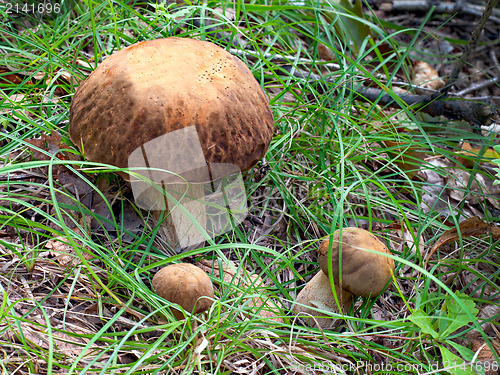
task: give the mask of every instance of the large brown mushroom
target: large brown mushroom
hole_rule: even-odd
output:
[[[335,232],[332,237],[332,255],[330,259],[329,255],[330,239],[325,239],[320,245],[318,252],[318,259],[321,269],[306,285],[297,296],[292,310],[298,313],[306,313],[314,316],[320,315],[310,307],[328,312],[339,313],[346,313],[350,308],[355,296],[374,297],[379,294],[389,282],[393,274],[395,267],[393,260],[383,254],[391,254],[384,244],[376,237],[368,231],[358,228],[349,227]],[[330,328],[335,324],[335,318],[320,318],[316,319],[308,318],[308,324],[314,326],[316,321],[321,328]],[[340,309],[335,300],[329,278],[328,266],[331,261],[333,275],[334,289],[340,304]]]
[[[213,286],[209,276],[200,268],[194,265],[187,263],[170,264],[163,268],[155,274],[152,281],[152,285],[157,294],[168,301],[179,305],[187,312],[197,314],[201,313],[209,309],[213,302],[214,296]],[[182,310],[176,308],[172,308],[173,315],[179,320],[185,318]]]
[[[106,58],[78,89],[71,102],[69,135],[88,160],[126,168],[134,168],[136,174],[120,173],[126,180],[131,180],[136,202],[143,208],[159,212],[171,212],[164,228],[172,246],[178,249],[198,243],[205,239],[198,227],[192,225],[193,217],[199,221],[202,229],[208,228],[205,222],[208,216],[206,208],[206,183],[248,170],[265,155],[274,132],[273,118],[266,95],[246,65],[239,59],[212,43],[190,39],[173,37],[140,42],[123,49]],[[211,207],[225,207],[234,212],[239,210],[245,214],[246,200],[237,192],[238,200],[233,204],[227,201],[226,188],[211,183],[212,196],[226,196],[211,202]],[[223,233],[225,222],[212,232]],[[186,210],[175,208],[180,200]],[[236,188],[242,190],[242,182],[237,180]]]

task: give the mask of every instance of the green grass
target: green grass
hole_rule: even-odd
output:
[[[483,235],[462,238],[439,250],[424,270],[425,256],[442,233],[472,215],[481,214],[488,223],[498,223],[498,195],[485,188],[485,181],[494,181],[494,171],[468,156],[474,167],[468,169],[455,159],[463,138],[490,148],[496,134],[475,134],[468,125],[354,101],[349,89],[371,79],[376,86],[392,87],[396,72],[387,66],[392,61],[403,76],[411,75],[403,57],[417,53],[420,41],[433,37],[420,29],[399,30],[412,36],[411,44],[398,43],[395,35],[387,35],[377,19],[365,18],[372,30],[373,43],[390,42],[393,54],[367,64],[372,46],[368,41],[350,48],[339,13],[328,4],[291,5],[257,1],[237,5],[234,21],[221,15],[224,8],[234,9],[232,3],[212,3],[156,9],[145,2],[63,2],[60,13],[40,18],[10,14],[0,7],[2,63],[11,72],[0,73],[0,104],[0,290],[1,294],[0,319],[1,368],[5,373],[200,374],[260,373],[265,374],[291,373],[293,368],[312,373],[332,373],[334,365],[348,373],[384,363],[381,373],[392,365],[394,373],[470,374],[446,368],[442,355],[449,352],[470,362],[474,354],[463,340],[472,329],[479,329],[487,345],[493,345],[480,325],[489,320],[498,325],[499,240]],[[243,225],[209,242],[204,247],[179,254],[171,252],[148,213],[135,208],[127,185],[111,172],[117,169],[78,159],[79,151],[67,136],[70,100],[79,83],[107,56],[136,41],[173,36],[210,40],[228,49],[234,48],[268,93],[277,131],[264,161],[244,176],[251,214],[259,217],[266,225]],[[321,238],[344,226],[364,226],[386,241],[397,263],[393,285],[377,299],[360,299],[335,329],[322,331],[305,326],[290,310],[295,295],[318,269],[315,253]],[[178,322],[171,314],[168,303],[150,291],[151,279],[158,268],[175,261],[203,261],[220,270],[230,259],[237,268],[233,277],[212,276],[217,296],[209,313]],[[282,56],[292,57],[287,63],[320,80],[300,78],[284,72]],[[318,59],[320,43],[332,50],[335,64]],[[471,179],[448,190],[443,187],[457,180],[460,171],[470,173]],[[28,140],[57,133],[61,136],[32,147]],[[236,36],[246,42],[246,51],[227,42]],[[494,316],[476,315],[476,309],[496,308]],[[253,304],[253,300],[261,296],[272,298],[274,304]],[[281,321],[263,318],[262,310],[272,311]],[[463,200],[449,199],[450,191],[463,192]],[[464,323],[449,331],[446,319]],[[451,65],[459,55],[440,56]],[[443,198],[426,200],[431,189]],[[407,228],[405,243],[396,230]],[[424,170],[442,182],[422,177]],[[401,142],[389,147],[384,141]]]

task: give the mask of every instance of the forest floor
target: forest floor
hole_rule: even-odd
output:
[[[5,374],[95,373],[108,374],[324,374],[498,374],[500,299],[500,187],[495,162],[500,136],[500,63],[500,12],[496,8],[447,98],[454,103],[482,103],[494,113],[487,122],[477,123],[418,111],[404,103],[405,94],[432,95],[443,86],[466,47],[484,9],[484,2],[441,2],[432,12],[426,1],[368,1],[363,18],[355,8],[344,19],[329,5],[297,1],[279,5],[262,2],[152,5],[139,2],[64,2],[37,18],[30,10],[0,7],[0,93],[0,341],[0,367]],[[248,65],[269,98],[276,131],[265,158],[244,175],[249,214],[239,225],[189,251],[178,252],[170,246],[159,221],[136,204],[130,185],[115,173],[117,168],[87,161],[83,152],[68,137],[71,99],[78,87],[107,56],[135,42],[174,36],[210,40],[237,55]],[[378,296],[358,297],[344,312],[313,298],[307,305],[313,315],[324,317],[329,325],[317,327],[307,314],[296,314],[294,303],[301,290],[319,271],[317,249],[334,231],[352,226],[370,231],[387,246],[396,266],[388,286]],[[160,268],[176,262],[193,263],[208,273],[216,290],[210,311],[178,321],[171,312],[171,305],[152,291],[151,280]],[[372,101],[354,94],[361,88],[374,88],[380,95]],[[379,98],[387,92],[396,104],[383,105]],[[461,8],[442,9],[450,4]]]

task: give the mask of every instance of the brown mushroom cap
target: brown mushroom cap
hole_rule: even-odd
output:
[[[341,287],[355,295],[366,297],[375,296],[379,294],[387,284],[391,278],[395,268],[393,259],[387,257],[382,254],[391,254],[386,246],[375,236],[366,230],[358,228],[349,227],[342,229],[342,280]],[[332,269],[334,273],[333,278],[335,282],[339,286],[339,243],[340,229],[333,234],[332,253]],[[323,272],[328,276],[328,261],[329,239],[325,239],[321,244],[318,251],[318,260]],[[380,254],[364,251],[363,249],[373,250],[382,253]]]
[[[325,311],[340,313],[332,292],[329,278],[320,270],[305,286],[296,297],[294,306],[291,309],[297,313],[306,313],[316,317],[322,314],[307,307],[306,306],[310,306]],[[334,287],[342,309],[344,314],[348,312],[353,301],[353,295],[347,291],[342,289],[335,285]],[[321,328],[330,328],[335,322],[335,318],[315,318]],[[315,320],[311,318],[306,318],[309,326],[315,326]],[[302,306],[298,304],[306,305]]]
[[[205,311],[211,306],[214,295],[213,285],[208,275],[201,269],[194,265],[186,263],[168,265],[156,273],[152,281],[152,286],[158,295],[173,303],[180,305],[185,311],[189,312],[200,313]],[[173,315],[179,320],[184,318],[183,312],[172,308]]]
[[[124,167],[128,167],[128,158],[133,151],[147,142],[170,132],[195,125],[205,158],[208,163],[223,163],[237,165],[243,171],[248,170],[266,153],[274,131],[273,119],[266,95],[246,65],[240,60],[214,44],[197,40],[172,37],[136,43],[106,58],[81,85],[74,96],[71,104],[69,134],[72,141],[83,150],[88,160]],[[170,158],[166,165],[175,165],[179,155],[165,151],[165,158]]]

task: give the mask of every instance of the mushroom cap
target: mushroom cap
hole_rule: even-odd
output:
[[[340,313],[334,298],[330,284],[329,278],[320,270],[305,286],[299,293],[296,298],[292,310],[298,313],[306,313],[316,317],[322,314],[304,306],[314,307],[322,310],[336,313]],[[334,284],[336,293],[342,309],[344,313],[348,312],[353,301],[353,295],[347,291],[340,288]],[[318,325],[322,328],[329,328],[335,323],[336,319],[332,318],[316,318]],[[311,318],[307,318],[308,326],[315,326],[315,321]],[[303,304],[303,306],[297,304]]]
[[[386,246],[373,234],[363,229],[351,227],[342,229],[342,282],[340,285],[339,262],[339,243],[340,229],[333,234],[332,253],[332,269],[334,273],[333,277],[334,281],[344,289],[355,295],[366,297],[378,295],[384,288],[391,278],[395,268],[394,260],[381,254],[389,254],[390,253]],[[318,260],[323,272],[328,276],[328,261],[329,239],[325,239],[321,244],[318,250]],[[372,253],[363,249],[373,250],[382,253],[380,254]]]
[[[209,309],[212,304],[214,296],[214,292],[212,283],[208,275],[200,268],[194,265],[186,263],[180,263],[166,266],[156,273],[152,281],[152,286],[158,295],[173,303],[180,305],[187,312],[201,313]],[[183,319],[184,315],[180,310],[171,309],[174,315],[178,320]]]
[[[185,38],[172,37],[140,42],[127,47],[106,58],[78,89],[71,102],[69,133],[71,140],[83,151],[88,160],[127,168],[130,154],[148,142],[171,132],[195,126],[206,162],[237,165],[241,171],[246,171],[265,155],[274,131],[273,118],[266,95],[247,66],[239,59],[212,43]],[[167,166],[185,162],[180,159],[190,157],[189,153],[164,151]],[[127,180],[128,174],[120,173]]]

